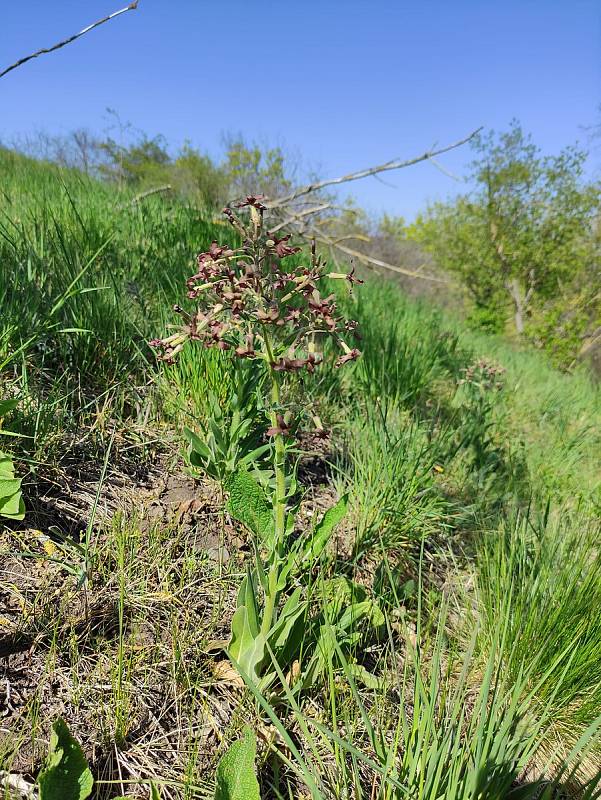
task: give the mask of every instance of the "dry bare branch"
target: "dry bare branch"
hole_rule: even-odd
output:
[[[449,282],[444,279],[403,268],[378,259],[344,245],[337,241],[332,240],[320,233],[316,233],[315,237],[316,241],[324,244],[356,259],[365,265],[380,267],[393,272],[411,277],[438,283],[445,284]]]
[[[438,149],[430,150],[418,156],[405,160],[393,160],[378,166],[372,167],[339,177],[316,182],[299,187],[286,196],[264,202],[270,208],[275,208],[292,203],[300,197],[320,190],[326,187],[349,182],[376,175],[382,172],[400,169],[428,160],[457,148],[467,143],[477,135],[482,129],[481,127],[472,132],[467,136],[451,144]]]
[[[0,79],[16,68],[41,55],[52,52],[61,48],[81,37],[92,30],[117,17],[127,12],[137,8],[139,0],[135,0],[127,6],[95,22],[73,35],[48,48],[43,48],[31,54],[20,59],[0,72]]]
[[[435,160],[436,159],[431,157],[429,160],[441,173],[450,178],[458,182],[462,182],[463,180],[462,178],[456,175],[445,167],[444,167]]]
[[[297,236],[306,241],[314,240],[327,247],[332,255],[337,251],[354,258],[368,267],[377,267],[413,278],[439,283],[450,283],[446,280],[435,276],[424,274],[419,271],[410,270],[381,260],[342,244],[345,239],[351,238],[366,241],[365,237],[358,235],[340,236],[333,238],[315,224],[308,225],[302,217],[307,215],[299,214],[292,214],[280,225],[270,229],[275,232],[283,227],[289,228],[293,227]]]
[[[350,256],[367,266],[381,268],[418,279],[441,283],[449,283],[444,279],[418,271],[408,269],[392,264],[349,247],[342,243],[349,239],[366,240],[363,235],[354,233],[332,236],[322,226],[335,219],[331,212],[349,210],[334,204],[334,197],[321,193],[324,188],[357,180],[368,177],[377,177],[382,172],[400,169],[425,161],[431,161],[437,168],[442,169],[435,160],[436,156],[446,153],[467,143],[483,129],[479,128],[454,143],[439,148],[435,147],[418,156],[404,160],[396,160],[338,177],[314,182],[297,188],[288,194],[281,197],[267,197],[262,200],[271,213],[273,221],[269,229],[275,233],[283,229],[289,229],[305,241],[313,239],[327,247],[335,259],[336,250],[346,256]]]
[[[161,193],[165,193],[173,190],[172,184],[166,184],[160,186],[149,189],[139,194],[134,197],[129,201],[121,206],[121,208],[125,208],[129,205],[134,205],[138,203],[144,199],[150,196]]]
[[[276,233],[290,224],[304,217],[332,208],[331,204],[327,203],[311,207],[290,215],[289,217],[277,225],[272,227],[270,225],[270,232]]]

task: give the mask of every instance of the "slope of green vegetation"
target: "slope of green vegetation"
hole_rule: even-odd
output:
[[[553,797],[555,778],[569,797],[599,796],[601,700],[601,556],[598,545],[601,498],[601,393],[585,371],[562,375],[540,354],[467,329],[460,321],[406,297],[395,283],[369,273],[351,295],[339,291],[339,308],[359,322],[361,358],[343,370],[325,364],[312,381],[292,375],[287,386],[297,408],[319,419],[329,436],[299,438],[300,534],[337,497],[348,495],[348,512],[320,559],[307,561],[295,587],[310,602],[301,651],[290,663],[276,663],[272,685],[245,684],[225,654],[239,583],[253,557],[248,532],[225,511],[223,488],[187,463],[182,427],[205,432],[211,419],[226,429],[241,407],[260,444],[268,423],[256,391],[242,392],[254,369],[238,369],[219,349],[189,348],[171,365],[159,364],[147,341],[168,334],[179,319],[171,308],[187,302],[185,280],[197,271],[195,256],[214,240],[232,243],[232,232],[216,215],[159,195],[141,199],[89,178],[0,150],[0,400],[18,399],[1,420],[2,450],[13,457],[27,511],[23,521],[6,520],[0,536],[0,667],[7,690],[0,689],[0,769],[34,779],[41,769],[52,725],[59,716],[67,720],[91,765],[97,798],[149,797],[149,781],[162,798],[213,797],[216,764],[247,723],[258,735],[256,767],[263,798],[406,798],[458,800]],[[361,616],[346,613],[358,596]]]

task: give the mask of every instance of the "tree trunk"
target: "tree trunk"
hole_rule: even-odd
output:
[[[506,283],[506,287],[514,303],[514,319],[516,330],[519,335],[522,335],[524,331],[524,320],[526,305],[527,302],[523,292],[517,279],[514,279]]]

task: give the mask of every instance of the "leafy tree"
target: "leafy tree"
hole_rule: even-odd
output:
[[[215,207],[221,206],[228,200],[227,193],[226,179],[223,168],[215,164],[208,155],[202,153],[186,142],[178,153],[172,166],[170,181],[179,194],[193,201],[202,206]]]
[[[109,137],[98,145],[104,157],[99,169],[104,177],[121,185],[127,185],[140,188],[151,188],[164,184],[169,184],[179,196],[198,205],[212,207],[222,205],[226,199],[227,181],[224,169],[215,164],[208,155],[202,153],[187,142],[173,158],[169,152],[165,139],[161,136],[149,137],[145,134],[130,144],[121,144]]]
[[[102,142],[100,146],[106,157],[106,161],[101,165],[100,170],[105,176],[121,185],[141,186],[154,183],[168,182],[171,160],[164,137],[159,135],[151,138],[144,134],[134,143],[127,145],[120,144],[111,137]]]
[[[389,237],[397,241],[402,242],[406,241],[407,235],[407,226],[403,216],[392,216],[386,213],[385,212],[379,220],[378,229],[378,233],[383,236]]]
[[[281,148],[262,148],[257,143],[248,144],[242,136],[229,136],[225,138],[226,156],[224,167],[227,181],[234,196],[245,196],[259,193],[274,197],[290,191],[292,184],[291,176],[287,174],[288,163]]]
[[[476,153],[471,175],[476,190],[449,203],[437,203],[411,227],[411,234],[433,254],[441,267],[458,275],[473,300],[479,316],[491,326],[502,327],[510,309],[517,333],[534,335],[544,317],[566,305],[566,298],[589,281],[599,280],[594,264],[599,255],[594,242],[594,220],[599,208],[599,187],[584,181],[585,152],[574,147],[565,148],[559,155],[545,157],[515,121],[508,131],[497,136],[492,132],[479,138],[474,145]]]

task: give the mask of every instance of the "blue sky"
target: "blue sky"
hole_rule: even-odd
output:
[[[306,0],[299,2],[264,0],[141,0],[138,11],[124,15],[62,50],[36,59],[0,80],[0,140],[39,129],[63,133],[79,126],[101,131],[108,125],[105,109],[111,107],[132,124],[152,135],[162,133],[174,147],[186,140],[218,157],[223,132],[242,132],[249,138],[284,146],[327,177],[395,158],[416,155],[433,144],[451,142],[480,125],[502,130],[516,116],[545,152],[554,152],[578,139],[587,142],[582,127],[601,121],[601,3],[597,0],[455,0],[423,2],[399,0]],[[126,0],[21,0],[17,3],[3,2],[0,17],[0,68],[39,47],[47,46],[125,4]],[[459,191],[463,187],[428,163],[385,176],[386,185],[371,178],[352,187],[360,203],[374,212],[386,211],[410,218],[428,202]],[[454,174],[463,175],[471,153],[466,149],[445,156],[441,163]]]

